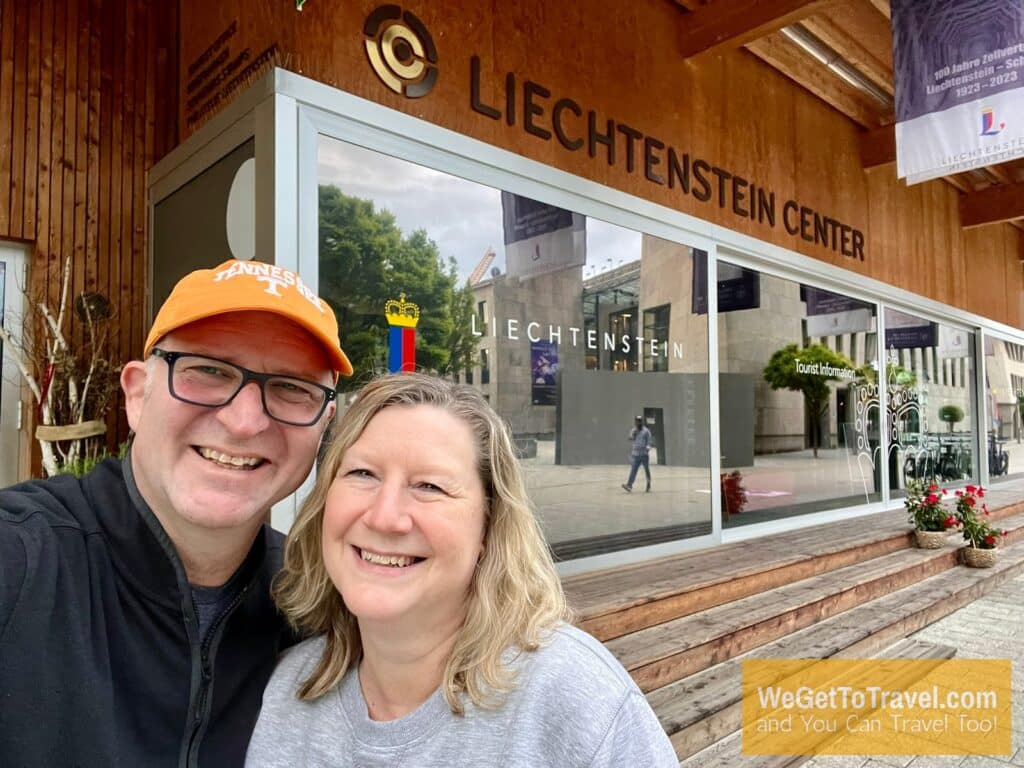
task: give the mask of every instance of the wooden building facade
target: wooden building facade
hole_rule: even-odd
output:
[[[591,219],[644,230],[634,260],[620,269],[530,283],[500,272],[476,286],[480,320],[493,323],[474,376],[539,464],[538,478],[573,463],[598,476],[617,461],[596,454],[581,404],[599,412],[641,390],[657,404],[632,411],[663,431],[655,440],[680,489],[663,507],[645,507],[653,537],[631,540],[638,546],[721,533],[724,526],[771,519],[729,509],[724,478],[721,499],[700,502],[700,518],[678,527],[672,505],[734,471],[757,477],[754,458],[828,449],[853,491],[843,498],[805,492],[793,510],[879,509],[901,492],[928,440],[944,448],[934,424],[940,404],[965,401],[968,481],[983,472],[984,437],[1020,415],[981,381],[990,332],[1013,349],[993,363],[1013,383],[1024,332],[1024,162],[910,186],[896,179],[892,139],[892,69],[885,0],[846,3],[668,0],[570,5],[531,0],[510,4],[431,0],[412,5],[302,0],[153,3],[4,0],[0,28],[0,174],[0,239],[28,244],[30,293],[56,299],[63,259],[73,259],[73,292],[96,291],[109,298],[117,320],[110,351],[120,361],[139,354],[150,309],[169,287],[165,266],[182,269],[227,258],[230,236],[210,241],[198,216],[254,158],[256,259],[298,266],[316,243],[316,181],[293,165],[330,154],[331,125],[364,126],[341,137],[340,154],[399,186],[423,165],[436,178],[469,182],[496,195],[505,180],[553,205],[581,204]],[[873,331],[900,320],[918,299],[934,338],[885,360],[931,386],[932,400],[899,427],[918,436],[889,452],[879,445],[880,416],[854,416],[866,385],[831,388],[828,423],[815,424],[796,399],[766,393],[759,353],[771,345],[818,338],[859,365],[878,364],[886,344]],[[563,380],[594,393],[570,403],[539,391],[523,372],[532,365],[544,377],[541,347],[516,347],[512,326],[535,318],[559,338]],[[716,280],[699,259],[746,252],[720,270],[765,296],[757,317],[706,305]],[[843,311],[868,312],[869,323],[844,334],[811,333],[802,306],[848,287]],[[641,354],[567,349],[566,336],[587,326],[598,333],[662,333],[661,343]],[[842,52],[874,86],[856,89],[799,52],[809,37]],[[622,549],[598,529],[584,541],[566,541],[564,551],[581,556]],[[499,339],[500,299],[528,308]],[[841,452],[858,439],[869,445],[866,470]],[[718,388],[751,414],[732,425]],[[111,448],[126,434],[122,409],[109,418]],[[192,180],[203,188],[198,208],[179,207]],[[306,118],[319,120],[315,145],[302,147]],[[533,499],[542,512],[563,503],[553,491]],[[698,421],[662,405],[678,395]],[[679,374],[664,391],[646,372]],[[280,149],[297,138],[299,149],[290,159]],[[159,232],[161,221],[175,221],[171,239]],[[969,352],[943,357],[958,342]]]
[[[70,0],[3,0],[0,16],[0,239],[28,245],[28,295],[57,306],[64,260],[72,258],[71,296],[94,291],[108,298],[117,319],[109,339],[111,359],[124,360],[139,353],[144,337],[147,274],[146,171],[177,144],[178,9],[176,4],[125,0],[106,2],[77,2]],[[112,408],[109,418],[111,448],[128,432],[122,408]],[[31,435],[34,408],[25,390],[24,432]],[[26,475],[35,440],[23,439],[21,464]],[[81,336],[81,325],[72,312],[70,332]]]

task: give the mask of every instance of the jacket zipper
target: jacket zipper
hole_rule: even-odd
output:
[[[236,594],[229,606],[216,617],[207,632],[206,639],[200,643],[200,683],[195,711],[192,720],[191,731],[188,737],[189,742],[187,764],[190,768],[194,767],[198,768],[198,753],[209,715],[210,693],[213,677],[212,660],[209,653],[234,610],[241,604],[252,583],[249,583]],[[192,602],[193,616],[197,615],[193,599]],[[198,633],[198,623],[196,619],[196,630]]]

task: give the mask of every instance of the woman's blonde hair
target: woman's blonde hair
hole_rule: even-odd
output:
[[[479,707],[495,707],[499,695],[513,686],[512,674],[501,660],[506,649],[536,650],[546,630],[569,618],[561,584],[542,533],[531,508],[508,428],[476,389],[424,374],[408,373],[381,377],[365,385],[339,422],[319,468],[315,487],[301,508],[286,540],[283,568],[272,589],[278,606],[299,632],[325,635],[326,643],[320,662],[298,692],[299,699],[312,700],[331,690],[362,655],[357,619],[350,613],[326,571],[322,554],[322,521],[327,494],[345,454],[375,415],[387,407],[425,405],[440,408],[464,421],[475,435],[478,470],[485,494],[484,554],[475,571],[467,598],[466,616],[446,665],[442,681],[443,694],[452,712],[463,713],[462,693]]]

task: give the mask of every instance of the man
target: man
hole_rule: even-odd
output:
[[[651,492],[651,475],[649,467],[649,452],[651,447],[652,435],[650,431],[644,423],[642,416],[636,415],[634,421],[634,426],[628,435],[631,442],[630,463],[630,472],[627,482],[621,486],[627,493],[631,493],[632,489],[639,467],[643,466],[646,478],[646,492]]]
[[[321,437],[335,410],[334,387],[338,375],[351,375],[351,366],[339,344],[334,312],[292,272],[265,264],[232,261],[183,277],[160,310],[144,346],[144,361],[127,362],[120,377],[133,436],[127,457],[107,460],[82,480],[66,477],[24,483],[0,492],[0,763],[7,768],[58,766],[149,768],[157,766],[241,766],[266,683],[279,653],[292,637],[271,601],[270,582],[280,566],[282,538],[265,524],[271,506],[294,491],[310,471]]]

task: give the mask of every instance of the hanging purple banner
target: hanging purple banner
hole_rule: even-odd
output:
[[[891,0],[895,90],[897,162],[898,176],[914,183],[1024,156],[1024,3],[989,0]]]
[[[556,380],[558,369],[558,346],[556,341],[530,341],[531,365],[531,401],[533,405],[557,405],[557,391]]]
[[[501,196],[503,216],[506,269],[508,275],[525,279],[545,273],[586,264],[586,220],[583,215],[502,190]]]
[[[873,305],[850,297],[810,286],[801,285],[800,291],[801,299],[806,302],[806,334],[811,337],[824,336],[833,336],[861,332],[874,332],[875,322]]]
[[[937,324],[916,316],[887,308],[885,318],[885,339],[884,343],[886,349],[911,349],[936,347],[939,340]]]

